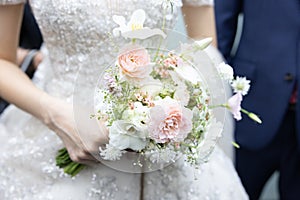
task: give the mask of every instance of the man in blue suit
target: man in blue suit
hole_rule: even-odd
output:
[[[276,171],[280,171],[279,190],[282,199],[300,199],[300,97],[296,103],[297,92],[300,88],[299,83],[300,79],[300,0],[275,0],[271,1],[263,0],[215,0],[215,7],[218,41],[218,46],[228,63],[232,65],[237,75],[245,76],[251,80],[251,88],[243,103],[243,107],[259,114],[263,122],[262,126],[246,118],[237,123],[235,137],[241,148],[236,150],[236,168],[251,199],[258,199],[265,184],[272,174]],[[238,15],[242,13],[244,17],[241,38],[236,52],[233,56],[231,52],[237,30]]]

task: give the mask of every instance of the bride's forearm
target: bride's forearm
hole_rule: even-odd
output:
[[[32,82],[16,65],[11,62],[1,59],[0,60],[0,96],[7,101],[15,105],[25,111],[33,115],[39,119],[45,121],[46,115],[45,117],[44,106],[45,106],[43,102],[45,102],[51,99],[51,97],[41,90],[36,87]]]
[[[213,43],[212,41],[213,46],[217,47],[217,43],[216,32],[215,23],[214,8],[211,6],[195,6],[183,5],[182,10],[183,14],[186,25],[187,32],[189,36],[190,37],[194,39],[202,39],[206,37],[212,37],[213,39]]]
[[[40,103],[42,98],[46,102],[50,102],[47,100],[52,98],[51,97],[36,87],[26,75],[19,68],[16,63],[17,58],[16,54],[18,45],[18,41],[20,29],[20,25],[22,20],[23,12],[23,4],[18,4],[16,5],[0,5],[0,73],[0,96],[9,102],[14,104],[23,110],[31,114],[44,121],[45,121],[44,109],[44,103]]]

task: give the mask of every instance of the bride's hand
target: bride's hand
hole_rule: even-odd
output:
[[[64,144],[67,149],[71,159],[75,162],[86,164],[89,164],[93,161],[97,161],[96,157],[99,157],[99,146],[104,144],[108,142],[108,132],[103,122],[99,121],[95,119],[90,119],[90,113],[89,113],[83,109],[73,109],[72,105],[65,102],[56,98],[51,97],[43,98],[42,102],[45,112],[42,121],[61,138]]]

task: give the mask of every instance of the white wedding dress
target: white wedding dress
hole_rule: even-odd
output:
[[[143,175],[123,172],[112,169],[102,164],[87,168],[74,178],[65,175],[55,164],[55,157],[57,150],[63,147],[62,142],[54,133],[34,118],[14,106],[9,106],[0,118],[0,199],[45,200],[49,199],[60,200],[111,199],[124,200],[160,200],[167,199],[174,200],[178,199],[187,200],[197,199],[238,200],[248,199],[230,159],[224,154],[222,150],[216,147],[208,163],[202,164],[197,171],[179,162],[160,170],[148,173]],[[64,99],[70,102],[73,94],[75,82],[83,101],[90,98],[86,94],[96,81],[95,74],[99,74],[99,66],[111,61],[115,54],[112,47],[108,45],[109,34],[116,25],[112,20],[112,14],[124,15],[127,20],[135,9],[142,8],[147,12],[146,27],[156,27],[162,23],[162,16],[161,7],[151,0],[145,1],[139,0],[32,0],[30,2],[44,37],[47,55],[37,72],[34,79],[35,84],[53,95]],[[195,5],[212,4],[209,0],[188,0],[184,2]],[[176,20],[176,9],[173,16],[168,18],[166,23],[168,28],[172,28]],[[13,4],[22,3],[26,0],[0,0],[0,4]],[[77,81],[78,71],[85,76],[85,81]]]

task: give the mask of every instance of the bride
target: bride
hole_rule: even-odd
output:
[[[169,199],[248,199],[229,158],[217,146],[209,162],[201,165],[196,175],[187,165],[175,164],[154,172],[142,174],[121,172],[96,162],[99,145],[107,143],[107,132],[101,123],[95,126],[81,120],[89,117],[83,116],[79,121],[83,124],[89,124],[79,128],[74,119],[72,105],[74,105],[73,96],[77,92],[78,101],[87,105],[86,99],[90,99],[88,91],[95,82],[94,74],[99,74],[98,67],[111,60],[114,55],[113,47],[106,44],[110,39],[109,34],[115,27],[111,15],[123,15],[127,20],[133,11],[140,8],[147,10],[146,26],[154,27],[162,23],[162,4],[180,4],[181,0],[151,0],[147,1],[135,0],[72,0],[68,1],[60,0],[31,0],[30,2],[44,37],[47,56],[36,73],[33,83],[18,68],[15,63],[20,25],[24,0],[0,0],[0,72],[0,97],[14,104],[6,109],[0,120],[0,199],[73,199],[77,200],[86,199],[142,199],[146,200]],[[215,37],[212,0],[185,0],[182,9],[185,15],[189,35],[194,38],[211,36]],[[65,175],[55,164],[56,151],[64,146],[67,148],[72,160],[89,165],[74,178]],[[167,13],[166,28],[173,28],[178,11],[174,8],[173,12]],[[77,76],[79,71],[84,76],[84,80],[78,81]],[[86,134],[84,142],[79,135],[82,130]],[[95,52],[103,57],[94,56]]]

